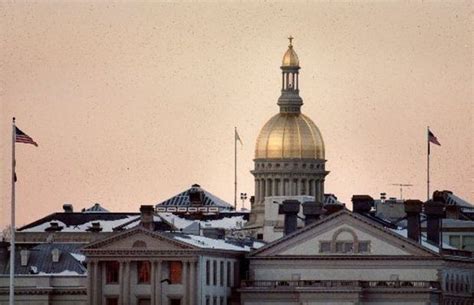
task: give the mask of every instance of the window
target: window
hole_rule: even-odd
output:
[[[353,242],[347,242],[340,241],[336,242],[336,252],[339,253],[348,253],[353,252]]]
[[[359,253],[366,253],[370,252],[370,250],[369,246],[370,242],[368,241],[361,241],[359,244]]]
[[[213,305],[217,305],[217,300],[218,300],[216,295],[215,297],[214,295],[213,300]]]
[[[224,305],[224,298],[222,295],[220,298],[220,305]]]
[[[207,305],[211,305],[210,302],[210,296],[206,296],[206,300],[205,304]]]
[[[181,299],[170,299],[170,305],[181,305]]]
[[[324,241],[320,243],[320,251],[318,252],[323,253],[330,253],[331,251],[331,242],[325,241]]]
[[[137,279],[139,284],[146,283],[150,283],[151,264],[150,263],[149,261],[138,261],[137,264]]]
[[[215,259],[213,262],[213,285],[216,286],[217,284],[217,262]]]
[[[454,247],[460,249],[461,247],[461,241],[460,236],[449,236],[449,244]]]
[[[464,235],[463,238],[463,250],[474,251],[474,236],[468,236]]]
[[[229,260],[227,263],[227,286],[230,287],[231,287],[231,264]]]
[[[224,261],[220,261],[220,286],[224,286]]]
[[[119,280],[119,269],[120,265],[119,262],[115,261],[108,261],[110,262],[106,262],[106,283],[109,284],[117,284]]]
[[[182,263],[178,261],[171,261],[169,264],[169,274],[170,284],[181,284],[182,278]]]
[[[208,285],[209,287],[210,283],[210,262],[208,259],[206,262],[206,285]]]
[[[106,305],[118,305],[118,297],[106,297]]]
[[[137,303],[137,305],[150,305],[151,303],[151,299],[149,298],[138,298]]]

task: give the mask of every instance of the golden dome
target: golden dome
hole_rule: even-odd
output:
[[[288,38],[290,42],[287,50],[283,57],[282,64],[283,67],[295,67],[299,66],[299,60],[297,55],[293,48],[292,42],[293,38],[291,35],[289,38]]]
[[[257,139],[255,155],[255,159],[270,159],[293,158],[325,159],[325,152],[324,143],[320,131],[310,118],[300,113],[279,113],[271,118],[263,127]]]

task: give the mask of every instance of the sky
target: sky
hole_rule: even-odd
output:
[[[294,48],[300,59],[300,94],[305,102],[301,110],[317,124],[325,140],[328,175],[324,189],[349,205],[352,194],[399,196],[399,188],[390,184],[403,183],[414,185],[404,189],[404,198],[426,199],[427,125],[442,144],[431,149],[431,189],[448,190],[474,203],[474,163],[472,2],[468,1],[360,1],[339,3],[321,2],[167,2],[43,1],[39,3],[0,1],[0,131],[1,135],[0,228],[9,224],[11,184],[11,117],[16,116],[17,126],[39,143],[39,147],[23,144],[16,145],[17,176],[16,191],[17,226],[22,225],[62,209],[63,203],[72,203],[76,212],[99,201],[108,210],[137,212],[141,204],[155,204],[185,190],[195,182],[228,202],[233,202],[234,162],[234,125],[244,143],[238,150],[238,192],[254,193],[252,170],[255,144],[259,130],[278,110],[276,103],[280,93],[280,63],[288,44],[287,35],[294,36]]]

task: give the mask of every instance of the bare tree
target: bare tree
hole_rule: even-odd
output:
[[[11,231],[12,233],[11,226],[12,225],[7,225],[9,226],[4,227],[0,234],[0,240],[5,241],[10,241],[11,237]]]

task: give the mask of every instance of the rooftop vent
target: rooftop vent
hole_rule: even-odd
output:
[[[53,232],[60,231],[64,228],[61,226],[60,227],[58,222],[50,222],[50,227],[46,228],[45,231],[49,232]]]
[[[63,207],[64,212],[67,213],[73,213],[73,205],[71,204],[64,204]]]
[[[100,226],[100,222],[92,222],[92,226],[87,229],[87,231],[94,232],[98,232],[102,231],[102,227]]]

